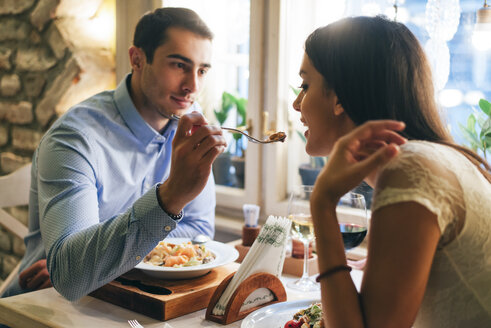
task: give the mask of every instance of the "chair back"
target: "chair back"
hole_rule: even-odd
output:
[[[31,167],[31,163],[24,166],[9,174],[4,176],[0,176],[0,226],[22,239],[27,235],[28,229],[24,224],[12,216],[2,208],[8,207],[24,205],[28,205],[29,201],[29,197],[31,174],[30,176]],[[20,265],[20,261],[15,268],[0,286],[0,294],[1,296],[6,288],[17,275]]]

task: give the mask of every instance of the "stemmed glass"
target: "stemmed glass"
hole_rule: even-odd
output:
[[[366,201],[363,195],[351,191],[343,196],[338,203],[336,211],[339,225],[343,240],[345,251],[347,251],[359,245],[364,239],[367,233],[368,226],[367,217]]]
[[[319,284],[309,278],[308,269],[308,263],[309,245],[314,239],[314,229],[310,209],[310,197],[314,186],[301,185],[292,192],[289,199],[288,212],[288,216],[292,221],[292,235],[304,243],[304,256],[303,273],[300,279],[287,284],[288,287],[297,290],[306,292],[311,291],[316,291],[320,290]]]

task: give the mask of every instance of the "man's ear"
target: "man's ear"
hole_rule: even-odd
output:
[[[133,46],[132,45],[129,49],[129,57],[131,66],[133,70],[140,70],[143,66],[143,64],[145,60],[145,56],[143,52],[140,48]]]
[[[344,113],[344,109],[337,95],[334,95],[334,100],[335,104],[334,109],[334,115],[338,116]]]

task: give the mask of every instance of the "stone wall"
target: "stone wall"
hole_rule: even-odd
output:
[[[102,6],[115,5],[115,0],[0,0],[0,175],[5,175],[30,162],[33,154],[43,134],[56,119],[72,105],[97,92],[113,87],[115,83],[114,68],[114,53],[107,41],[95,40],[84,32]],[[22,240],[8,233],[0,227],[0,283],[15,266],[25,251]],[[27,208],[10,208],[10,213],[27,225]]]

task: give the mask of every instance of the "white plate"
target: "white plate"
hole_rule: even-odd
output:
[[[320,299],[311,299],[309,300],[303,300],[286,302],[276,303],[259,309],[251,313],[242,321],[241,328],[283,328],[286,322],[293,319],[293,315],[300,310],[308,308],[313,303],[320,303]]]
[[[165,279],[187,279],[197,277],[206,274],[212,269],[235,261],[239,255],[237,250],[232,246],[216,241],[208,241],[204,246],[217,256],[212,262],[201,265],[177,268],[170,267],[156,266],[142,261],[134,267],[141,270],[146,274],[150,276]],[[166,238],[164,241],[175,244],[179,244],[190,241],[190,238]]]

